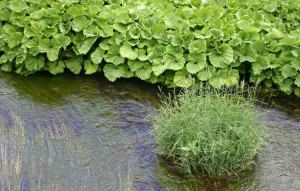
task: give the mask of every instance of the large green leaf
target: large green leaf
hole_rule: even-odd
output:
[[[137,49],[133,50],[130,43],[129,42],[125,42],[121,48],[120,49],[120,53],[122,57],[127,58],[131,60],[135,60],[138,56],[138,51]]]
[[[293,80],[289,79],[284,80],[281,84],[280,82],[279,86],[280,90],[286,93],[290,94],[292,92],[292,88]]]
[[[10,2],[9,8],[14,12],[19,13],[23,11],[24,10],[28,9],[28,7],[27,3],[22,0],[14,0]]]
[[[46,27],[47,26],[43,24],[43,23],[35,21],[32,21],[30,26],[26,27],[25,26],[24,33],[24,34],[27,38],[35,36],[37,37],[41,37],[43,36],[43,32]]]
[[[194,34],[196,38],[205,39],[211,38],[212,34],[212,33],[208,27],[206,25],[202,30],[198,30],[194,31],[193,35]]]
[[[113,36],[114,32],[113,31],[113,26],[111,25],[104,25],[106,26],[101,26],[100,32],[100,36],[103,37],[108,37]]]
[[[272,28],[269,34],[271,38],[275,39],[279,39],[284,37],[284,34],[279,30],[275,28]]]
[[[120,54],[120,46],[118,45],[113,45],[111,46],[110,46],[108,51],[104,56],[105,61],[108,62],[113,63],[115,65],[119,65],[123,63],[124,63],[125,59]]]
[[[5,71],[6,72],[11,72],[12,70],[12,65],[14,65],[10,62],[8,62],[6,63],[1,66],[1,70]]]
[[[190,4],[191,0],[173,0],[174,2],[179,4],[186,5]]]
[[[143,67],[145,63],[145,62],[134,60],[128,60],[128,65],[131,71],[134,72]]]
[[[47,39],[40,39],[39,42],[39,46],[38,44],[39,51],[43,53],[47,53],[47,56],[50,61],[54,61],[58,59],[59,51],[61,47],[61,45],[56,41],[52,39],[53,40]]]
[[[201,70],[204,69],[207,63],[206,62],[206,55],[202,53],[192,52],[191,52],[188,57],[189,62],[190,61],[186,66],[187,71],[192,74],[195,74]]]
[[[148,60],[148,55],[146,55],[146,50],[142,49],[139,49],[138,54],[138,58],[139,60],[144,61]]]
[[[89,75],[90,74],[96,73],[99,69],[99,65],[97,64],[93,64],[90,60],[86,60],[84,63],[84,69],[86,72],[84,73]]]
[[[240,47],[234,51],[238,52],[238,54],[240,58],[240,62],[246,62],[244,61],[255,62],[256,60],[257,54],[255,50],[254,51],[253,47],[248,44],[240,46]]]
[[[206,66],[208,67],[202,70],[197,73],[197,78],[201,81],[206,81],[210,79],[215,73],[215,68],[212,66]]]
[[[26,47],[27,48],[29,49],[29,53],[34,56],[36,56],[39,52],[39,39],[35,37],[36,38],[32,38],[30,41],[29,39],[25,45]]]
[[[208,0],[208,1],[218,5],[222,7],[226,6],[229,0]]]
[[[54,36],[54,39],[57,43],[58,44],[63,48],[66,49],[66,48],[71,42],[71,41],[70,37],[66,36],[61,33],[57,34]]]
[[[79,32],[86,28],[87,26],[91,24],[91,22],[84,16],[83,15],[75,17],[73,21],[72,22],[72,27],[74,31]]]
[[[294,92],[296,96],[300,97],[300,88],[298,88],[300,87],[296,88],[295,87]]]
[[[67,59],[66,65],[68,69],[75,74],[79,74],[80,73],[82,69],[82,65],[83,59],[81,56],[76,56],[74,57],[73,57],[68,60]]]
[[[219,71],[216,76],[213,76],[213,77],[209,79],[209,83],[214,87],[216,88],[220,88],[225,85],[228,86],[232,86],[238,84],[239,80],[239,74],[238,70],[233,70],[223,69]]]
[[[212,65],[218,68],[225,68],[229,66],[233,61],[233,54],[234,56],[233,50],[230,45],[226,44],[222,44],[218,49],[217,47],[217,51],[212,52],[212,53],[209,57],[210,61]]]
[[[189,51],[192,52],[205,52],[207,48],[206,45],[206,41],[201,39],[197,40],[196,40],[190,43],[189,47]]]
[[[130,37],[134,39],[139,39],[140,37],[140,30],[136,27],[134,27],[130,29],[129,32]]]
[[[166,53],[172,54],[173,55],[177,58],[179,58],[183,56],[184,51],[182,47],[178,46],[168,45],[166,48]]]
[[[260,74],[263,70],[267,69],[268,65],[268,61],[265,57],[261,56],[259,56],[256,58],[256,62],[252,63],[252,66],[253,74],[256,75]]]
[[[136,76],[141,79],[144,80],[146,80],[150,78],[151,77],[152,69],[151,65],[149,63],[145,62],[142,67],[136,70]]]
[[[91,59],[94,64],[100,64],[102,62],[104,55],[104,50],[99,47],[99,48],[96,49],[91,55]]]
[[[174,78],[174,82],[177,86],[182,87],[190,87],[193,83],[193,79],[189,73],[186,69],[184,69],[177,71],[175,74]]]
[[[82,41],[82,44],[81,42],[78,46],[77,44],[77,49],[80,54],[87,54],[95,42],[96,42],[97,38],[98,37],[91,37],[93,38],[88,38]]]
[[[123,67],[124,73],[122,76],[122,77],[127,78],[135,77],[134,76],[134,72],[130,71],[129,67],[127,66],[129,65],[123,64],[119,67]]]
[[[168,69],[168,65],[164,63],[162,59],[160,58],[156,58],[158,59],[153,60],[152,67],[153,73],[157,76],[161,75],[162,74]]]
[[[297,72],[295,68],[294,68],[289,64],[288,64],[284,65],[284,66],[281,71],[282,71],[282,74],[284,78],[287,78],[296,76]]]
[[[164,62],[168,67],[168,69],[173,70],[179,70],[183,68],[185,64],[185,61],[184,57],[176,57],[175,55],[168,53],[164,56]]]
[[[296,86],[300,87],[300,73],[297,73],[297,75],[295,79],[295,82],[294,82]]]
[[[54,75],[60,74],[64,72],[65,66],[64,62],[60,61],[58,62],[49,62],[47,63],[48,67],[50,73]]]
[[[298,57],[293,59],[292,63],[291,61],[291,66],[297,70],[300,71],[300,56]]]
[[[71,6],[67,11],[68,15],[69,14],[74,18],[78,16],[80,16],[84,14],[85,10],[84,6],[78,4]]]
[[[44,67],[45,63],[45,58],[43,56],[35,57],[29,56],[31,57],[27,57],[27,59],[25,61],[25,67],[30,71],[38,71],[42,69]]]
[[[104,73],[104,74],[108,80],[113,81],[111,82],[117,81],[115,80],[123,76],[125,72],[124,68],[121,66],[117,66],[110,64],[106,64],[103,69]]]
[[[100,28],[98,26],[94,25],[91,25],[89,26],[83,30],[83,34],[87,37],[98,37],[100,33]]]

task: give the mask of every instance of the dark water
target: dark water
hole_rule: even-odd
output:
[[[191,178],[183,179],[173,174],[158,165],[154,152],[155,144],[150,133],[152,129],[151,122],[147,117],[150,111],[155,107],[159,106],[158,87],[135,80],[121,80],[115,83],[108,82],[103,76],[75,76],[71,74],[66,74],[54,77],[47,74],[39,74],[27,77],[0,72],[0,125],[1,129],[0,142],[0,190],[7,190],[139,190],[143,191],[154,190],[294,190],[300,190],[300,144],[299,99],[285,98],[280,95],[273,99],[277,108],[264,109],[258,106],[258,111],[268,116],[265,121],[269,128],[268,144],[264,146],[263,155],[258,158],[258,164],[254,171],[248,174],[242,179],[238,181],[229,181],[221,187],[217,183],[208,187],[201,181]]]

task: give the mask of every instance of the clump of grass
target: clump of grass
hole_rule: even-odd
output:
[[[162,106],[152,115],[155,128],[153,132],[157,143],[160,155],[173,160],[184,168],[190,173],[194,171],[203,173],[213,177],[227,175],[231,175],[250,168],[254,162],[255,155],[260,152],[264,134],[265,127],[258,121],[259,115],[254,111],[255,101],[254,91],[245,90],[243,86],[235,87],[227,87],[217,90],[209,86],[200,88],[200,90],[186,89],[176,95],[162,96]]]

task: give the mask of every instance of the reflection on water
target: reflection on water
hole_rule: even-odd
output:
[[[183,179],[167,171],[172,170],[159,167],[154,152],[155,144],[150,133],[152,128],[151,122],[147,117],[150,110],[159,105],[158,92],[157,86],[146,84],[137,80],[121,80],[112,84],[100,76],[75,76],[71,74],[66,74],[54,77],[47,74],[41,74],[25,77],[0,72],[0,181],[0,190],[128,190],[217,190],[252,190],[295,190],[300,189],[300,124],[296,117],[276,109],[265,109],[259,108],[259,112],[268,114],[266,121],[270,131],[269,144],[264,147],[263,155],[258,158],[258,166],[244,178],[238,181],[230,181],[220,188],[218,184],[208,187],[196,178],[187,178]],[[297,102],[293,101],[293,110],[297,110]]]

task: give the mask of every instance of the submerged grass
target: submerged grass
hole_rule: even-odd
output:
[[[250,168],[254,162],[255,155],[261,151],[265,127],[259,121],[259,115],[254,111],[255,101],[255,90],[245,90],[243,86],[227,87],[217,90],[207,85],[199,90],[190,89],[186,89],[175,95],[162,96],[162,106],[152,115],[155,128],[153,132],[157,143],[158,143],[159,154],[168,159],[174,161],[183,167],[190,173],[194,172],[207,174],[212,177],[237,174],[236,173]]]
[[[84,142],[80,141],[74,131],[63,124],[60,126],[42,126],[37,123],[35,127],[30,127],[26,126],[19,116],[12,114],[14,125],[10,127],[6,127],[0,120],[0,190],[92,190],[113,190],[128,191],[135,190],[133,176],[129,165],[126,173],[121,167],[116,170],[108,168],[106,169],[96,168],[86,165],[90,163],[88,154],[86,157],[81,151],[84,151],[88,145]]]

